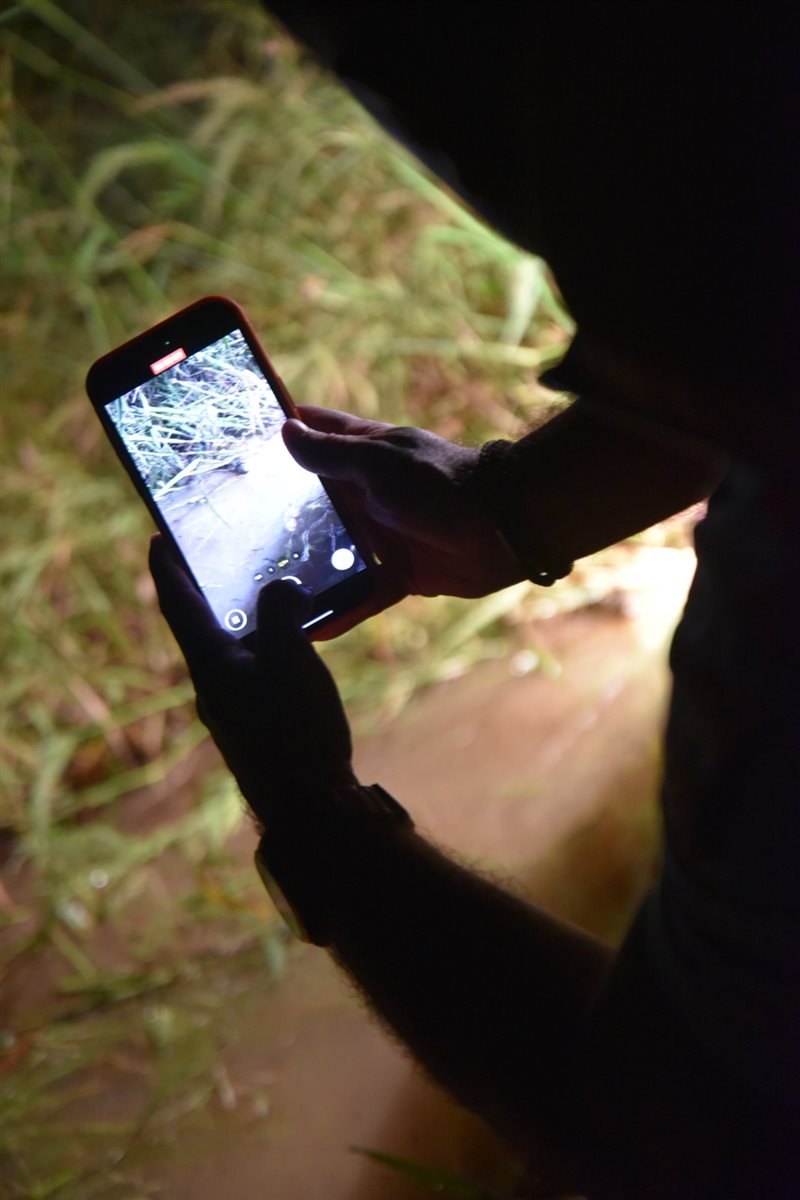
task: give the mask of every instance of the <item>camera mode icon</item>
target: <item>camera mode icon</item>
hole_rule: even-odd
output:
[[[239,632],[247,625],[247,616],[242,610],[234,608],[228,611],[224,618],[224,623],[227,628],[234,632]]]

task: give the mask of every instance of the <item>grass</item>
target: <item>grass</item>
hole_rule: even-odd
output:
[[[253,373],[257,368],[246,342],[238,335],[228,335],[220,342],[137,387],[108,405],[108,412],[156,502],[187,482],[237,461],[239,441],[251,437],[265,437],[281,425],[281,415],[277,405],[266,422],[263,391]]]
[[[458,1198],[458,1200],[522,1200],[523,1192],[518,1185],[525,1180],[512,1178],[516,1174],[521,1177],[522,1173],[509,1168],[508,1190],[504,1187],[502,1194],[494,1188],[490,1189],[457,1173],[446,1171],[415,1161],[363,1147],[352,1146],[351,1150],[367,1159],[415,1182],[420,1190],[420,1194],[439,1195]]]
[[[158,991],[119,997],[115,1007],[89,1011],[81,1020],[62,1020],[24,1035],[18,1042],[19,1064],[0,1086],[0,1119],[4,1131],[0,1159],[3,1200],[127,1200],[153,1194],[153,1186],[142,1182],[149,1160],[173,1144],[176,1129],[191,1130],[210,1105],[228,1111],[230,1086],[222,1063],[225,1049],[236,1040],[229,1013],[240,990],[257,982],[259,998],[263,998],[265,981],[260,949],[256,945],[232,961],[218,958],[197,962],[194,969],[173,970],[171,980]],[[252,1091],[238,1100],[247,1106],[249,1120],[268,1114],[269,1094]]]

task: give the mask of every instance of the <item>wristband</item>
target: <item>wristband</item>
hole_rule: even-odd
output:
[[[472,480],[472,486],[477,498],[488,510],[502,539],[520,564],[526,577],[539,586],[548,587],[571,572],[574,564],[551,553],[526,515],[522,519],[516,502],[510,465],[510,452],[515,444],[503,439],[487,442],[482,448]]]

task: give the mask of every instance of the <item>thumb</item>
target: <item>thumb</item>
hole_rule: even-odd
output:
[[[256,659],[264,678],[279,678],[289,672],[295,674],[314,652],[301,626],[311,610],[311,596],[307,590],[287,580],[278,580],[266,585],[260,592],[257,605]]]
[[[375,457],[380,453],[381,447],[376,443],[364,437],[323,432],[313,429],[293,417],[286,421],[283,427],[284,442],[291,455],[300,466],[323,477],[360,484],[367,482],[368,476],[374,468]]]
[[[301,628],[303,622],[310,614],[312,602],[311,593],[305,588],[289,580],[275,580],[261,589],[257,604],[257,654],[276,653],[289,641],[303,642],[307,640]]]
[[[309,727],[314,730],[316,753],[321,763],[327,758],[338,764],[349,763],[351,748],[349,728],[334,680],[301,626],[311,607],[311,597],[307,591],[288,581],[274,581],[261,590],[258,602],[256,658],[261,679],[268,685],[281,714],[288,742],[301,733],[304,738]]]

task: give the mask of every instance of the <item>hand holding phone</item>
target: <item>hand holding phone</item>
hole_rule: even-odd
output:
[[[109,438],[160,529],[183,560],[221,625],[240,639],[250,637],[256,629],[258,593],[267,582],[282,578],[294,581],[312,593],[305,629],[320,627],[365,602],[374,582],[369,555],[345,524],[334,498],[317,476],[298,466],[284,446],[281,430],[286,419],[297,412],[241,310],[230,300],[213,296],[197,302],[101,358],[89,371],[86,388]]]
[[[323,799],[328,789],[357,783],[351,764],[352,746],[348,723],[335,684],[324,663],[301,629],[313,601],[291,584],[277,583],[262,590],[258,599],[257,632],[249,639],[238,639],[219,626],[207,602],[165,538],[155,537],[151,545],[150,564],[164,615],[185,658],[197,695],[198,711],[256,816],[266,825],[276,814],[276,805],[296,806],[304,799]]]
[[[473,487],[480,451],[449,441],[427,430],[361,419],[350,414],[303,405],[298,410],[302,423],[291,419],[284,428],[284,439],[295,461],[338,485],[368,542],[384,564],[368,601],[357,613],[347,614],[340,625],[357,614],[361,619],[393,604],[406,595],[480,597],[521,580],[521,565],[498,532],[490,513]]]

